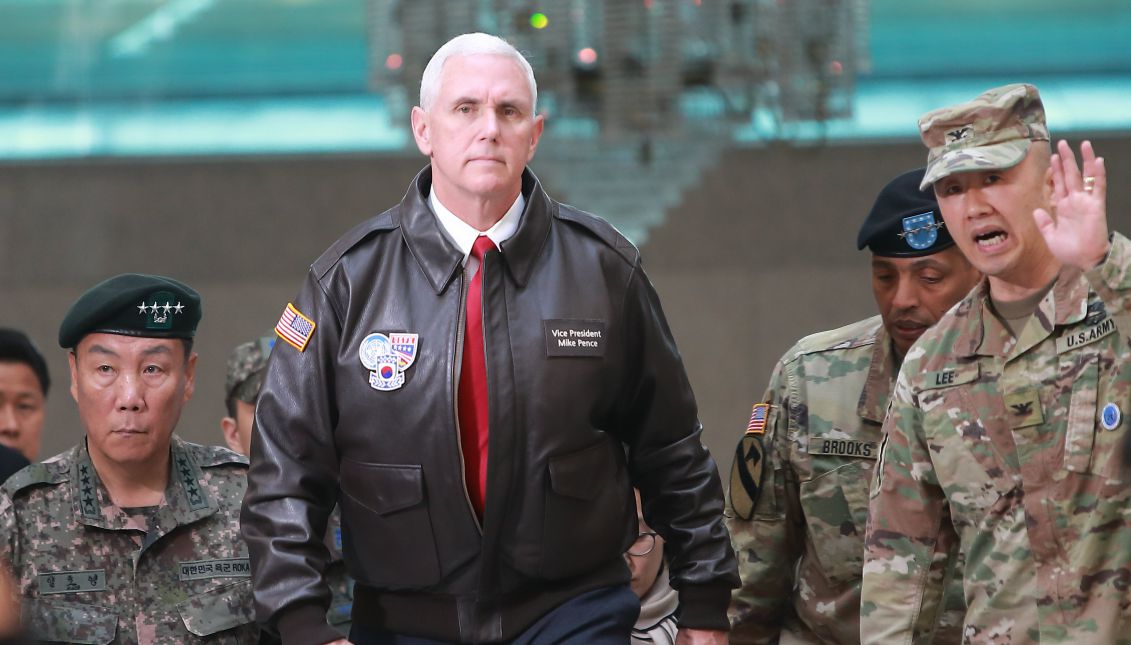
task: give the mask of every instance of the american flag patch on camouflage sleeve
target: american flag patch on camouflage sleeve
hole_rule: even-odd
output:
[[[759,403],[753,405],[751,417],[746,430],[746,434],[764,434],[770,404],[766,403]]]

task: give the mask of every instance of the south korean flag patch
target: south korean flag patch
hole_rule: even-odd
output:
[[[392,391],[401,388],[405,382],[405,371],[414,363],[419,339],[418,334],[402,333],[371,333],[364,338],[359,347],[359,358],[363,366],[370,371],[369,384],[373,389],[381,391]]]

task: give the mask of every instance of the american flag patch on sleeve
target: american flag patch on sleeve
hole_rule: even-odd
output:
[[[746,430],[746,434],[764,434],[770,404],[766,403],[758,403],[753,406],[751,417]]]
[[[292,303],[288,304],[275,328],[277,335],[302,353],[314,332],[316,324],[297,310]]]

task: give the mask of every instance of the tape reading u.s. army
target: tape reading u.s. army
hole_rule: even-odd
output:
[[[1056,348],[1058,354],[1073,350],[1103,338],[1115,331],[1115,319],[1107,318],[1097,324],[1078,330],[1070,330],[1060,336],[1056,341]]]
[[[858,440],[821,437],[809,437],[807,454],[814,455],[824,455],[872,459],[877,459],[879,455],[878,443]]]
[[[105,570],[99,569],[97,570],[67,571],[52,573],[41,573],[37,577],[39,595],[66,593],[104,591],[107,589]]]
[[[226,559],[191,561],[181,562],[179,576],[181,581],[227,577],[250,577],[251,573],[249,558],[230,558]]]

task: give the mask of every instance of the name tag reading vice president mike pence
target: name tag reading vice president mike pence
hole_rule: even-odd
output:
[[[602,320],[557,319],[544,320],[545,342],[548,357],[604,357],[607,341],[606,322]]]

